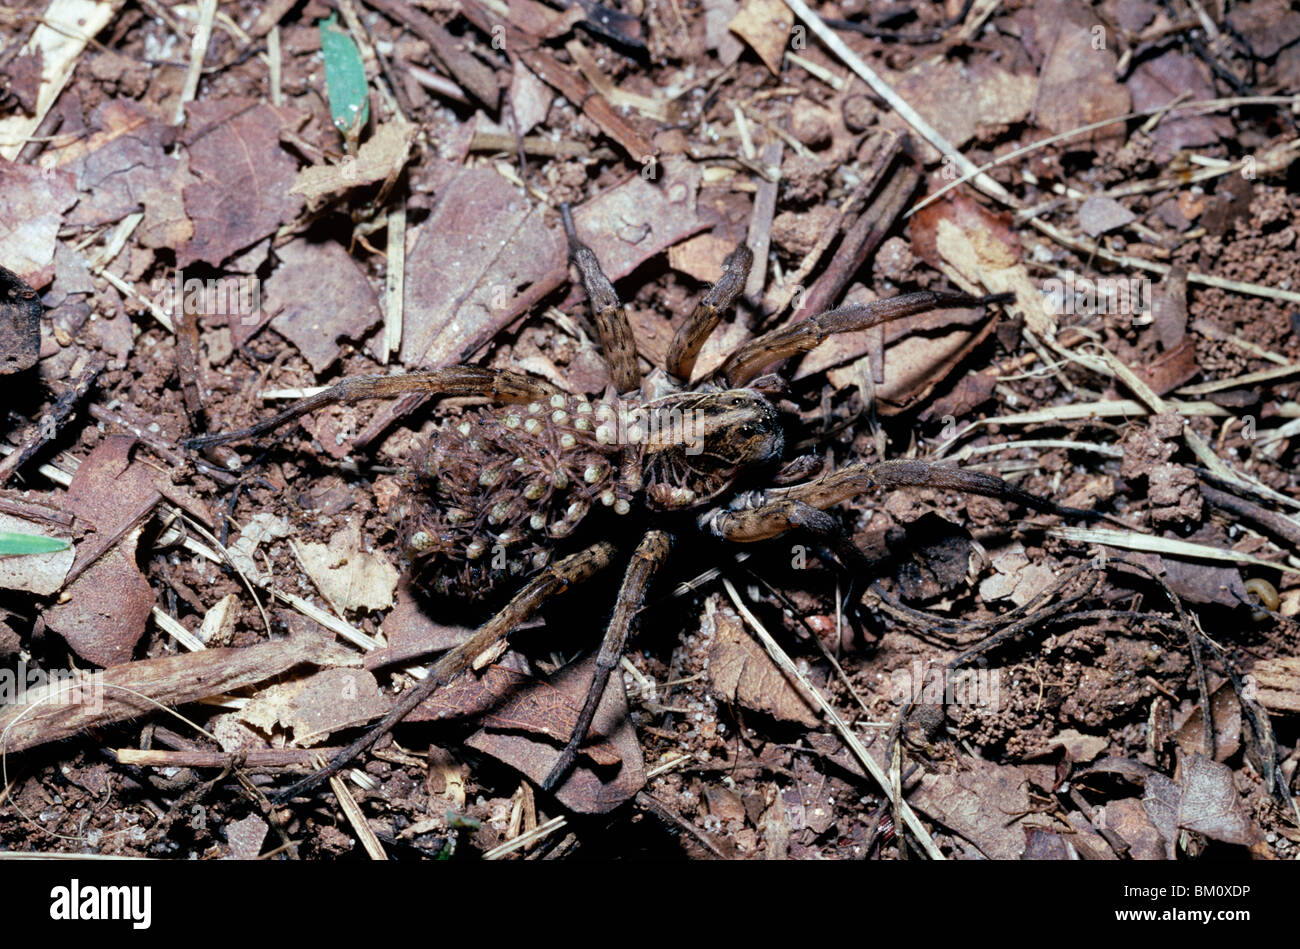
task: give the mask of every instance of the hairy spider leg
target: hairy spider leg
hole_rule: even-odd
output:
[[[296,402],[276,415],[239,431],[195,437],[184,442],[187,448],[194,450],[260,436],[310,412],[326,406],[415,393],[451,396],[481,396],[500,403],[527,403],[547,399],[560,391],[549,383],[517,372],[484,368],[456,366],[437,370],[412,372],[399,375],[372,375],[345,379],[331,387]]]
[[[875,487],[933,487],[1015,502],[1034,509],[1063,516],[1094,518],[1100,516],[1098,512],[1062,506],[1017,488],[999,477],[979,472],[921,460],[903,459],[874,462],[854,462],[829,475],[801,485],[764,491],[762,503],[746,510],[730,511],[716,509],[701,516],[700,522],[707,530],[727,540],[744,543],[765,540],[797,527],[811,527],[794,516],[803,506],[823,510]]]
[[[618,594],[615,608],[595,660],[593,677],[575,727],[559,758],[541,784],[542,790],[551,790],[564,776],[572,765],[580,746],[585,739],[612,672],[621,662],[630,630],[643,604],[647,588],[653,576],[667,559],[672,543],[672,536],[660,530],[650,530],[641,540],[627,568]]]
[[[1014,299],[1014,294],[1004,293],[981,296],[942,291],[922,291],[862,304],[849,304],[773,330],[752,340],[734,352],[716,373],[722,385],[728,388],[743,386],[773,363],[813,349],[832,335],[860,330],[936,309],[980,306]]]
[[[431,667],[425,678],[402,693],[393,708],[361,737],[336,755],[327,766],[309,775],[278,794],[273,803],[280,805],[340,771],[348,763],[367,750],[439,688],[446,685],[471,667],[479,668],[478,658],[503,641],[513,629],[528,619],[545,601],[590,578],[610,565],[616,553],[616,546],[607,542],[599,542],[579,552],[558,560],[530,579],[508,604],[479,629],[469,640],[448,652]]]
[[[602,348],[615,387],[621,395],[640,388],[640,377],[637,367],[635,342],[625,309],[609,279],[603,271],[594,251],[579,240],[569,204],[562,204],[560,208],[571,260],[579,272],[581,280],[588,297]]]
[[[701,348],[717,326],[723,315],[733,304],[746,285],[753,262],[753,253],[747,245],[741,244],[723,261],[723,274],[702,297],[687,320],[677,331],[669,347],[666,363],[666,369],[684,383],[688,383]]]

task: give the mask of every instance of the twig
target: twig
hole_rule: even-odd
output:
[[[0,714],[0,752],[15,752],[72,736],[92,726],[104,725],[140,716],[154,705],[177,705],[256,684],[299,665],[324,659],[335,647],[323,637],[295,637],[238,648],[222,648],[134,662],[110,668],[84,677],[79,684],[81,701],[37,699],[27,704],[6,706]],[[92,701],[97,693],[101,701]]]
[[[736,609],[751,627],[768,653],[785,675],[802,686],[805,694],[811,697],[836,729],[854,755],[885,793],[893,797],[892,786],[889,776],[880,766],[830,704],[800,673],[794,663],[748,608],[728,579],[723,577],[723,584]],[[943,860],[943,855],[907,801],[899,801],[897,805],[903,820],[932,859]]]
[[[236,753],[191,749],[179,750],[118,748],[112,751],[119,763],[125,765],[162,768],[175,767],[229,769],[241,768],[248,769],[302,767],[315,767],[315,761],[322,755],[329,756],[342,749],[331,747],[305,748],[287,748],[253,749]]]
[[[217,0],[200,0],[197,23],[191,41],[190,51],[191,56],[182,91],[177,101],[173,118],[173,125],[180,125],[185,119],[184,105],[195,97],[202,74],[204,61],[211,38],[213,20],[217,10]]]
[[[43,445],[54,438],[63,422],[67,419],[76,403],[82,399],[105,367],[105,361],[97,356],[85,368],[71,389],[59,396],[51,410],[24,433],[22,446],[0,461],[0,486],[4,485],[8,478]]]
[[[855,53],[801,0],[784,0],[787,6],[808,25],[809,29],[920,135],[948,159],[982,191],[1004,202],[1011,203],[1015,200],[1001,185],[981,172],[886,83]]]

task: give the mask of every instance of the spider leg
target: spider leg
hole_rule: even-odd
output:
[[[594,252],[578,239],[570,206],[562,203],[560,210],[569,248],[570,258],[578,270],[589,300],[604,354],[615,387],[621,395],[640,387],[640,379],[637,367],[635,342],[627,317],[626,311],[609,279],[603,271]]]
[[[560,391],[547,382],[515,372],[476,367],[458,366],[436,370],[414,372],[398,375],[376,375],[347,378],[329,388],[300,400],[279,413],[250,427],[231,433],[205,435],[187,440],[186,447],[192,450],[260,436],[310,412],[326,406],[401,395],[414,392],[454,396],[483,396],[502,403],[521,403],[543,400]]]
[[[831,335],[860,330],[936,309],[980,306],[995,302],[1007,302],[1014,298],[1010,293],[977,296],[961,293],[934,291],[922,291],[862,304],[849,304],[773,330],[748,342],[729,357],[716,374],[727,388],[744,386],[767,366],[796,354],[812,350]]]
[[[450,651],[431,667],[425,679],[405,691],[391,710],[359,739],[340,752],[327,766],[309,775],[278,794],[273,803],[279,805],[330,777],[372,746],[428,697],[471,667],[482,654],[506,638],[509,632],[530,617],[546,600],[591,577],[610,564],[616,552],[614,544],[599,542],[577,553],[556,561],[529,580],[507,605],[478,630],[469,640]]]
[[[932,487],[1012,501],[1040,511],[1066,516],[1095,518],[1098,512],[1065,507],[1022,490],[995,476],[961,468],[917,460],[891,460],[873,463],[855,462],[828,476],[797,486],[764,491],[764,502],[747,510],[735,511],[713,510],[701,516],[701,525],[716,535],[735,542],[755,542],[779,535],[793,528],[809,526],[802,505],[823,511],[874,486],[893,487]]]
[[[698,303],[689,318],[677,331],[668,350],[666,367],[670,373],[684,382],[688,383],[700,350],[723,316],[744,289],[753,263],[753,253],[745,244],[741,244],[723,261],[723,274]]]
[[[549,791],[563,778],[573,764],[580,746],[585,739],[611,674],[621,661],[630,629],[643,603],[647,587],[654,574],[667,558],[672,540],[671,536],[663,531],[651,530],[645,534],[635,552],[624,576],[613,615],[608,625],[594,664],[594,674],[576,725],[559,758],[541,784],[542,789]]]

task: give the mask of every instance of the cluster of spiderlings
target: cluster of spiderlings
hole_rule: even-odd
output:
[[[597,406],[579,396],[555,395],[547,402],[475,409],[444,423],[432,436],[428,447],[414,459],[418,490],[401,523],[400,534],[416,582],[433,594],[479,598],[489,595],[503,579],[531,574],[547,563],[555,542],[571,534],[594,504],[627,509],[616,493],[619,446],[598,435]]]

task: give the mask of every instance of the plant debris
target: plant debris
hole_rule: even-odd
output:
[[[69,544],[65,550],[0,555],[0,682],[43,683],[0,693],[0,850],[161,858],[677,856],[706,859],[1296,860],[1300,848],[1300,191],[1297,187],[1300,14],[1283,0],[1215,4],[1132,0],[810,6],[799,0],[597,3],[475,0],[433,4],[227,3],[210,23],[188,6],[80,3],[76,28],[58,29],[65,4],[25,4],[0,22],[0,533]],[[476,441],[481,399],[457,396],[419,410],[420,395],[331,406],[259,440],[189,451],[190,437],[245,428],[339,380],[464,366],[529,373],[560,394],[547,416],[617,394],[560,224],[563,205],[621,296],[635,340],[631,370],[650,401],[669,377],[673,339],[741,243],[755,255],[746,282],[687,372],[699,383],[754,338],[830,310],[924,291],[1006,295],[828,338],[755,379],[787,433],[781,465],[736,497],[731,516],[862,461],[920,459],[999,476],[1045,507],[931,487],[873,486],[827,509],[838,533],[798,530],[744,545],[682,540],[650,588],[569,774],[550,793],[541,787],[579,721],[618,579],[600,580],[546,604],[323,788],[282,808],[262,801],[350,743],[491,616],[490,596],[517,591],[536,563],[456,597],[421,594],[401,529],[414,485],[479,480],[424,449],[438,425]],[[640,535],[592,516],[581,525],[626,562]],[[565,476],[566,497],[584,515],[619,462],[614,454],[591,482]],[[177,834],[201,795],[207,823]],[[500,534],[485,509],[465,536]]]

